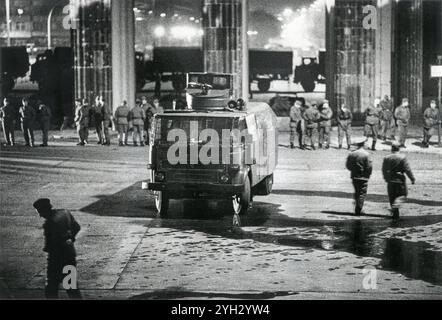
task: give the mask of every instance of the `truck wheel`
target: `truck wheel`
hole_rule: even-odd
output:
[[[302,82],[301,84],[305,92],[312,92],[314,91],[316,86],[314,82]]]
[[[247,214],[251,199],[251,189],[250,180],[248,176],[247,176],[245,180],[243,193],[233,196],[232,205],[233,203],[233,213],[236,215],[243,215]]]
[[[166,218],[168,214],[169,202],[169,197],[167,193],[163,191],[159,191],[155,192],[155,203],[157,211],[157,215],[161,218]]]
[[[259,183],[258,188],[257,190],[259,195],[263,195],[265,196],[271,194],[273,187],[273,180],[274,182],[273,174],[272,174],[268,176],[265,179]]]
[[[260,92],[266,92],[270,89],[271,83],[271,81],[267,79],[262,79],[264,80],[258,80],[258,88]]]

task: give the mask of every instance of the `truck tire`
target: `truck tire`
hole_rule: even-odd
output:
[[[305,82],[301,82],[302,88],[303,86],[304,91],[309,93],[314,91],[316,86],[315,82],[311,82],[303,81]]]
[[[273,182],[274,178],[272,173],[271,175],[267,176],[264,180],[259,183],[257,187],[257,194],[260,195],[265,196],[271,194],[273,187]]]
[[[155,194],[155,203],[158,217],[163,218],[167,218],[168,214],[169,204],[169,195],[164,191],[156,191]]]
[[[234,215],[243,215],[247,214],[248,209],[250,205],[251,199],[251,184],[248,175],[245,179],[244,185],[244,189],[241,194],[240,194],[233,196],[232,202],[233,210]]]
[[[262,80],[258,80],[258,88],[260,92],[265,92],[269,91],[271,84],[271,80],[267,79],[260,79]]]

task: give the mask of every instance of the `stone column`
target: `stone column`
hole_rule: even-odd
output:
[[[134,0],[112,0],[112,50],[112,83],[113,111],[126,100],[131,108],[135,104],[136,87],[135,66],[135,24],[133,8],[134,4]]]
[[[392,95],[392,66],[393,32],[392,28],[393,22],[392,0],[378,0],[377,14],[376,45],[375,47],[376,51],[376,58],[375,66],[376,70],[375,91],[375,95],[382,98],[387,94],[390,98]]]
[[[234,94],[236,98],[248,99],[248,56],[247,33],[247,0],[203,0],[203,6],[202,10],[204,37],[203,35],[204,68],[205,72],[231,73],[234,74]]]

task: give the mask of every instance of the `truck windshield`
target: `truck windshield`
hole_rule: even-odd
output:
[[[223,130],[232,130],[233,126],[237,119],[231,118],[215,117],[211,118],[207,117],[173,117],[161,116],[163,117],[157,118],[155,132],[155,141],[167,142],[168,135],[171,130],[178,129],[182,130],[185,134],[187,138],[187,142],[192,142],[205,143],[208,141],[201,141],[201,132],[206,129],[212,129],[216,131],[221,142]],[[191,138],[198,137],[196,141],[190,141]],[[196,130],[193,132],[190,130]]]

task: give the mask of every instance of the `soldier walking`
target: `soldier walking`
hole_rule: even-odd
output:
[[[312,150],[316,150],[315,146],[316,142],[316,138],[318,133],[318,122],[320,119],[320,114],[317,108],[317,104],[316,102],[312,102],[311,106],[307,108],[305,112],[304,113],[305,127],[306,133],[306,138],[309,138],[311,145]]]
[[[127,105],[127,101],[124,101],[122,105],[117,108],[114,115],[115,123],[116,128],[118,132],[119,146],[127,146],[128,138],[128,131],[129,117],[130,111]]]
[[[48,145],[48,141],[50,126],[51,116],[51,112],[50,108],[40,101],[38,104],[39,105],[38,110],[38,111],[40,122],[42,133],[42,142],[41,147],[47,147]]]
[[[15,123],[16,113],[13,106],[9,102],[8,98],[4,98],[3,103],[3,104],[0,108],[0,119],[2,126],[3,132],[6,140],[6,144],[10,146],[14,146],[15,142],[15,136],[14,132],[15,128]]]
[[[133,144],[134,146],[138,146],[138,141],[140,144],[140,146],[144,146],[143,134],[144,128],[144,124],[146,117],[144,110],[141,107],[141,100],[137,99],[135,107],[131,110],[130,114],[130,118],[132,122],[133,126]]]
[[[375,103],[373,106],[369,106],[365,112],[366,119],[365,122],[365,126],[364,131],[367,142],[369,138],[372,137],[372,150],[376,152],[376,147],[378,136],[380,120],[380,114],[381,110],[380,105],[380,99],[375,99]]]
[[[98,139],[97,145],[98,144],[100,145],[104,143],[103,130],[102,131],[103,125],[102,105],[102,101],[100,96],[95,97],[95,102],[92,108],[91,107],[91,111],[94,121],[94,123]]]
[[[352,179],[355,192],[354,194],[355,206],[355,213],[358,217],[363,214],[363,209],[368,189],[368,183],[371,176],[373,168],[371,159],[369,153],[364,149],[366,141],[357,144],[358,149],[350,154],[347,159],[346,167],[351,173],[351,179]]]
[[[347,144],[348,146],[348,150],[350,150],[351,146],[352,123],[353,115],[351,111],[349,110],[345,104],[342,104],[337,116],[338,130],[338,135],[339,149],[342,149],[344,137],[345,134]]]
[[[19,110],[20,117],[22,130],[25,138],[26,146],[34,147],[34,137],[33,126],[35,121],[36,115],[34,108],[30,106],[28,101],[25,97],[22,100],[22,105]]]
[[[392,212],[393,219],[398,219],[400,206],[404,201],[408,194],[406,182],[406,175],[410,179],[413,185],[414,185],[416,181],[407,159],[404,154],[400,154],[400,143],[394,143],[392,147],[392,154],[386,157],[383,162],[382,170],[384,179],[388,185],[388,194]]]
[[[391,110],[391,104],[386,99],[382,100],[380,105],[381,105],[382,110],[380,113],[380,138],[384,141],[388,140],[387,139],[388,133],[391,140],[395,140],[394,133],[394,120],[393,113]]]
[[[298,137],[298,141],[300,149],[304,150],[303,139],[303,130],[302,125],[303,127],[302,108],[302,104],[300,101],[296,101],[294,105],[291,107],[290,112],[290,145],[291,149],[295,149],[295,144],[296,134]]]
[[[395,111],[394,117],[396,118],[398,130],[398,141],[401,148],[406,148],[405,144],[406,142],[408,130],[408,126],[411,116],[409,106],[409,102],[408,98],[404,98],[401,105]]]
[[[333,116],[333,112],[330,107],[329,105],[329,101],[325,100],[322,108],[320,112],[319,129],[319,148],[323,148],[324,145],[326,150],[330,148],[330,141],[331,137],[330,136],[332,127],[332,123],[331,120]]]
[[[43,251],[47,252],[48,256],[47,261],[47,278],[45,290],[45,295],[47,299],[57,299],[59,286],[63,279],[68,274],[64,273],[64,267],[69,266],[75,268],[76,273],[76,253],[74,245],[76,236],[80,230],[80,226],[72,215],[68,210],[59,210],[53,209],[49,199],[39,199],[33,205],[40,216],[46,220],[43,226],[45,239],[45,245]],[[76,277],[70,278],[69,288],[65,288],[70,299],[82,299],[80,291],[77,287],[77,282],[73,283]]]
[[[429,148],[431,138],[434,133],[438,130],[439,118],[439,111],[437,108],[436,101],[432,100],[430,104],[430,107],[425,110],[424,115],[424,136],[422,146],[423,144],[423,148]]]
[[[81,146],[85,146],[87,144],[90,113],[89,106],[85,103],[81,103],[83,102],[79,99],[76,100],[76,105],[75,118],[74,120],[76,124],[79,137],[79,142],[77,145]]]

